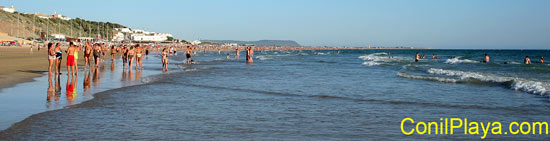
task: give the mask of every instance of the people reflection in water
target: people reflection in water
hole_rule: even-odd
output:
[[[77,77],[75,76],[70,76],[67,78],[66,91],[66,96],[67,102],[70,106],[71,105],[75,103],[75,99],[77,95],[77,87],[76,83],[77,81]]]
[[[85,70],[83,85],[84,93],[83,92],[84,97],[88,98],[89,97],[88,93],[90,92],[88,91],[91,86],[90,84],[91,82],[91,70]]]
[[[140,80],[141,76],[141,71],[143,70],[139,69],[141,70],[136,70],[135,75],[135,80]]]
[[[62,76],[58,75],[53,76],[55,77],[55,97],[54,95],[55,101],[58,101],[61,95],[61,88],[62,90],[61,86],[60,77]]]
[[[113,71],[114,73],[115,67],[115,62],[112,62],[111,65],[110,69],[112,73]]]
[[[92,81],[94,87],[97,87],[99,84],[99,78],[100,80],[99,76],[99,72],[98,67],[94,67],[92,71],[93,72]]]
[[[47,101],[50,102],[51,102],[52,98],[56,97],[55,96],[55,91],[52,81],[52,76],[53,76],[51,72],[48,76],[48,82],[47,97]]]

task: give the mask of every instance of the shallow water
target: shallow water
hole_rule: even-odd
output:
[[[240,60],[225,60],[226,56],[219,56],[213,52],[194,58],[198,63],[194,65],[173,64],[169,72],[148,77],[151,81],[137,85],[106,91],[95,95],[94,99],[68,108],[34,115],[0,133],[0,138],[9,139],[91,139],[95,140],[110,139],[171,140],[194,139],[233,140],[249,139],[254,140],[277,139],[302,140],[425,139],[479,139],[481,135],[465,135],[461,133],[453,135],[418,135],[406,136],[401,133],[400,123],[403,118],[410,117],[420,121],[437,121],[441,118],[468,118],[468,120],[488,122],[499,121],[505,123],[513,121],[544,121],[550,119],[550,101],[548,95],[550,77],[547,73],[550,66],[543,64],[522,65],[513,63],[504,65],[503,62],[521,62],[525,55],[537,56],[550,54],[548,51],[419,50],[427,55],[433,53],[438,54],[439,60],[425,59],[417,63],[413,61],[415,50],[390,50],[393,58],[389,58],[385,50],[346,50],[338,54],[332,51],[321,51],[317,53],[309,51],[279,51],[257,52],[253,64],[245,64],[243,55]],[[488,135],[487,139],[548,139],[548,135]],[[494,63],[477,63],[488,52]],[[173,62],[179,62],[183,59],[182,55],[171,58]],[[452,61],[451,56],[462,56]],[[150,66],[160,68],[160,64]],[[539,60],[531,56],[533,61]]]

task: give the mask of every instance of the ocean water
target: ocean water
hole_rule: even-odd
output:
[[[233,60],[233,56],[218,55],[214,52],[201,53],[193,59],[199,63],[192,65],[181,64],[184,56],[180,55],[171,58],[172,63],[169,72],[144,77],[147,82],[104,91],[95,94],[93,99],[61,109],[35,114],[1,132],[0,139],[57,140],[185,140],[201,139],[218,140],[348,140],[385,139],[478,139],[483,135],[465,135],[461,132],[454,135],[404,135],[399,127],[404,118],[409,117],[417,121],[438,121],[442,118],[466,118],[470,121],[498,122],[547,121],[550,117],[550,65],[537,63],[539,56],[550,57],[550,51],[545,50],[344,50],[338,54],[334,51],[274,51],[256,52],[254,63],[246,64],[242,55],[239,60]],[[549,139],[549,135],[488,135],[487,139]],[[439,60],[427,59],[414,62],[415,51],[430,58],[432,54],[437,54]],[[478,63],[486,52],[491,56],[491,63]],[[520,64],[527,54],[535,64],[528,65]],[[160,64],[152,64],[145,69],[160,69]],[[406,129],[415,128],[410,124]]]

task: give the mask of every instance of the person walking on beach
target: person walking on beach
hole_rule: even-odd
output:
[[[79,53],[81,49],[81,46],[79,45],[77,46],[76,44],[75,46],[73,42],[71,42],[75,48],[74,55],[74,63],[76,74],[77,76],[78,74],[78,61]]]
[[[415,58],[415,62],[418,62],[420,58],[419,52],[416,52]]]
[[[73,43],[71,41],[69,47],[67,50],[67,59],[66,63],[67,69],[67,75],[69,75],[69,71],[74,77],[75,73],[75,66],[73,65],[75,65],[74,61],[75,63],[75,58],[74,54],[76,49],[75,48]]]
[[[56,54],[56,74],[61,74],[60,71],[62,59],[62,50],[60,48],[60,44],[58,43],[56,43],[56,46],[54,50]]]
[[[544,64],[544,57],[542,55],[540,58],[540,63],[543,64]]]
[[[128,51],[127,56],[129,64],[129,69],[132,69],[133,61],[134,63],[133,59],[134,61],[135,52],[134,47],[130,47],[130,49]]]
[[[489,63],[490,59],[490,58],[486,52],[485,55],[485,56],[482,62],[485,63]]]
[[[101,48],[99,44],[96,44],[95,43],[93,52],[95,64],[96,68],[99,64],[99,60],[101,55],[102,50],[101,52]]]
[[[123,47],[122,50],[121,58],[123,61],[123,68],[126,67],[126,63],[128,62],[128,47]]]
[[[136,71],[139,67],[140,70],[142,67],[142,56],[144,52],[143,53],[143,49],[139,44],[137,45],[136,46],[136,50],[135,48],[136,52]]]
[[[91,59],[90,57],[92,53],[93,49],[92,50],[92,46],[90,42],[88,42],[87,41],[86,46],[84,50],[85,64],[85,68],[88,67],[90,67],[92,63],[91,64]]]
[[[111,46],[111,52],[110,50],[111,55],[111,59],[113,63],[115,59],[116,50],[114,45]]]
[[[524,60],[524,64],[531,64],[531,61],[529,57],[527,55]]]
[[[49,70],[50,71],[48,71],[51,76],[52,73],[52,65],[53,67],[55,60],[56,62],[56,54],[53,47],[53,43],[49,42],[51,43],[48,43],[48,54],[49,68],[48,66]]]

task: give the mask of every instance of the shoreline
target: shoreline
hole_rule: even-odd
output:
[[[33,115],[67,108],[73,105],[78,105],[84,102],[94,99],[95,94],[111,90],[149,83],[155,81],[154,77],[162,74],[161,71],[156,69],[157,62],[160,62],[158,57],[153,54],[148,57],[148,59],[144,59],[144,65],[145,69],[137,71],[137,70],[132,71],[122,67],[122,61],[118,59],[111,63],[110,58],[101,64],[92,74],[93,69],[89,69],[85,71],[81,68],[79,75],[72,79],[66,75],[66,70],[62,67],[61,72],[64,73],[58,76],[48,74],[47,72],[43,73],[38,73],[31,77],[23,77],[17,76],[13,79],[28,80],[21,82],[3,85],[5,88],[0,89],[0,94],[3,98],[0,101],[0,106],[5,108],[1,110],[5,115],[0,122],[0,132],[9,128],[14,124],[22,121]],[[49,90],[55,85],[56,90],[52,92]],[[29,109],[22,111],[18,110],[18,108]],[[68,87],[75,88],[69,91]],[[71,92],[75,93],[69,97]],[[17,73],[27,73],[25,72],[14,72]],[[55,84],[51,81],[55,79]],[[46,88],[48,90],[46,95]],[[82,85],[84,82],[84,88]],[[47,96],[47,102],[45,99]]]

